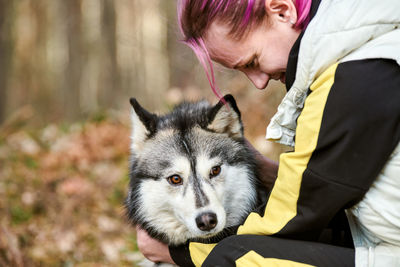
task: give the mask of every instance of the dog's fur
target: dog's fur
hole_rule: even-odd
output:
[[[256,180],[256,167],[254,156],[245,144],[241,117],[235,101],[231,94],[224,97],[226,104],[221,101],[213,106],[206,101],[180,104],[170,114],[158,116],[147,111],[134,99],[130,100],[132,107],[132,129],[130,186],[125,203],[128,217],[133,224],[138,224],[153,237],[170,245],[180,245],[188,240],[207,239],[220,235],[229,227],[241,224],[245,218],[255,207],[257,199]]]

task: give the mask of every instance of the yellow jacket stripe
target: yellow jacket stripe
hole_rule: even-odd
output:
[[[286,153],[281,155],[278,176],[263,216],[256,213],[251,213],[243,225],[239,227],[238,234],[246,234],[271,235],[279,232],[292,219],[297,215],[297,205],[303,173],[306,169],[311,156],[317,145],[318,138],[325,104],[329,93],[334,81],[335,72],[338,64],[330,66],[310,87],[312,92],[307,98],[302,112],[298,119],[298,125],[296,131],[296,143],[294,152]]]
[[[189,245],[190,254],[192,261],[193,262],[195,266],[201,266],[206,258],[210,253],[212,250],[216,245],[217,244],[207,244],[195,242],[191,242]]]

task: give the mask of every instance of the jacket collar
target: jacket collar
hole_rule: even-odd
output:
[[[289,54],[288,62],[286,70],[286,79],[285,83],[287,91],[289,91],[295,80],[298,57],[301,40],[304,34],[305,28],[301,33],[296,41],[293,46]],[[313,0],[310,9],[310,20],[309,18],[310,22],[317,12],[319,5],[321,0]]]

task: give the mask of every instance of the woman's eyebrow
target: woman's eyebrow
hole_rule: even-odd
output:
[[[233,69],[236,69],[244,67],[246,65],[251,62],[256,58],[256,54],[252,54],[251,56],[247,57],[247,59],[245,60],[241,59],[237,62],[234,64]]]

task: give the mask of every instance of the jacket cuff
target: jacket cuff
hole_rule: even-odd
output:
[[[178,246],[169,246],[169,250],[171,257],[175,263],[179,266],[184,267],[195,267],[195,266],[191,259],[190,254],[189,247],[189,243],[186,243],[186,244]]]

